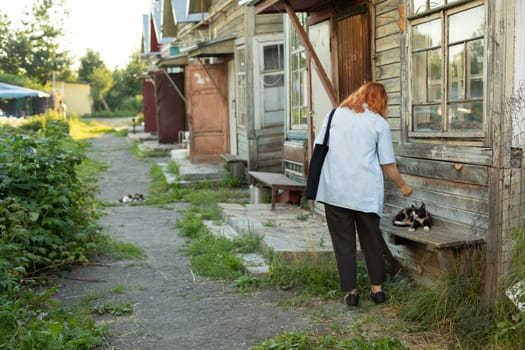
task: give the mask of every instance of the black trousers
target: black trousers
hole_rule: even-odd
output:
[[[374,213],[366,213],[330,205],[324,204],[328,229],[331,236],[332,243],[334,250],[341,287],[344,292],[350,292],[357,287],[356,239],[356,229],[359,238],[359,242],[363,253],[371,285],[381,285],[386,279],[386,270],[384,254],[381,243],[380,221],[380,217]]]

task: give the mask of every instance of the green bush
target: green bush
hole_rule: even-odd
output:
[[[76,173],[76,168],[85,158],[83,144],[69,138],[67,126],[62,123],[46,121],[45,128],[28,127],[15,130],[8,128],[0,128],[0,273],[3,277],[0,287],[4,290],[19,279],[33,274],[50,265],[54,266],[86,260],[86,254],[97,230],[94,224],[95,210],[93,193],[86,190]]]
[[[68,264],[86,261],[97,245],[100,236],[96,224],[97,208],[94,196],[95,187],[86,169],[78,170],[86,166],[85,143],[73,140],[69,135],[69,124],[47,115],[31,118],[18,129],[7,126],[0,128],[0,347],[11,349],[90,349],[101,343],[104,329],[95,325],[89,316],[77,311],[66,310],[50,297],[57,291],[37,281],[48,281],[42,273],[49,269],[55,269]]]

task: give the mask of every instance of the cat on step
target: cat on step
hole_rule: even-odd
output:
[[[419,227],[423,227],[424,231],[429,231],[431,227],[432,223],[432,219],[430,215],[427,211],[424,203],[422,203],[421,206],[417,207],[414,205],[409,206],[411,207],[404,208],[396,214],[392,222],[393,225],[399,227],[409,227],[409,231],[415,231]]]

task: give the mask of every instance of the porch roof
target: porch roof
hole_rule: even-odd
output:
[[[188,56],[185,54],[181,54],[183,55],[173,56],[159,60],[158,65],[161,67],[166,67],[183,66],[187,65],[188,61]]]
[[[215,39],[208,41],[203,42],[199,42],[195,45],[187,49],[187,53],[189,57],[204,57],[215,56],[230,55],[234,53],[234,47],[235,36],[230,36],[228,37]]]
[[[288,3],[295,12],[309,12],[321,8],[323,8],[332,3],[332,0],[290,0],[286,1],[278,0],[262,0],[260,1],[252,1],[251,4],[255,6],[255,10],[257,14],[262,14],[279,13],[286,12],[285,7]]]

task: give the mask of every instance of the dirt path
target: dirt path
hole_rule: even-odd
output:
[[[100,305],[105,302],[118,303],[128,303],[133,306],[133,313],[116,317],[107,313],[96,320],[108,326],[111,334],[106,341],[117,349],[247,349],[265,339],[274,337],[286,330],[312,331],[320,326],[308,313],[283,309],[278,303],[291,297],[289,293],[272,290],[262,290],[245,296],[224,282],[210,280],[194,275],[189,266],[189,258],[184,255],[185,240],[178,236],[175,223],[186,204],[174,202],[172,210],[154,207],[121,205],[108,207],[100,222],[105,233],[121,241],[132,243],[143,248],[147,255],[146,259],[137,261],[99,261],[95,264],[75,269],[63,281],[59,290],[59,298],[69,303],[80,302],[89,298],[92,305]],[[107,202],[115,202],[127,193],[147,193],[149,180],[148,173],[153,161],[139,159],[132,154],[125,137],[104,136],[94,140],[90,155],[94,158],[109,163],[109,168],[101,177],[99,183],[100,191],[98,198]],[[340,311],[342,305],[334,305]]]

